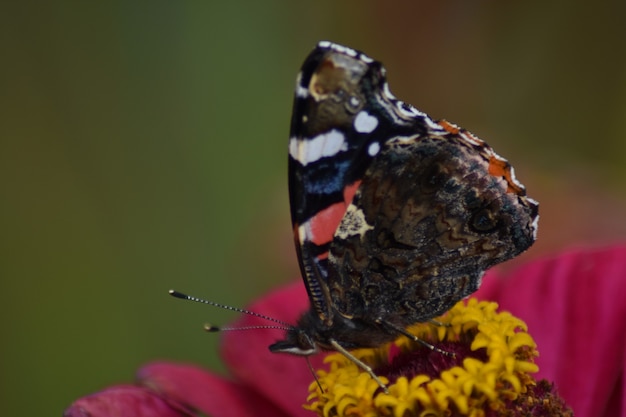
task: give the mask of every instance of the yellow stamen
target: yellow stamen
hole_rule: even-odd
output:
[[[506,312],[498,313],[496,303],[472,300],[460,302],[447,313],[436,320],[444,325],[421,323],[408,328],[411,333],[443,350],[452,351],[456,355],[449,367],[435,375],[411,374],[411,366],[397,370],[394,375],[376,372],[393,366],[395,357],[423,352],[425,355],[407,356],[409,363],[414,356],[416,362],[429,355],[442,355],[436,352],[429,352],[420,345],[403,336],[393,343],[376,349],[362,349],[351,352],[357,357],[372,366],[377,374],[388,384],[389,394],[384,393],[373,379],[341,354],[330,354],[326,359],[330,370],[317,372],[323,392],[315,381],[311,384],[307,407],[324,417],[339,416],[391,416],[396,417],[419,416],[447,416],[451,415],[484,416],[486,410],[503,410],[536,383],[530,374],[539,371],[533,360],[537,355],[535,342],[527,332],[527,326],[519,319]],[[456,348],[468,354],[459,355]]]

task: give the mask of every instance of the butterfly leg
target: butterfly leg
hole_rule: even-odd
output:
[[[364,371],[370,375],[377,383],[383,390],[387,394],[389,394],[389,391],[387,387],[377,375],[373,371],[371,367],[356,357],[347,350],[340,345],[336,340],[330,339],[329,341],[331,345],[336,351],[340,353],[353,362]]]
[[[446,323],[433,319],[429,319],[428,322],[438,327],[451,327],[451,325],[450,323]]]
[[[321,392],[323,393],[325,392],[322,386],[314,369],[310,361],[310,357],[309,356],[305,356],[306,361],[307,365],[313,376]]]
[[[391,323],[384,321],[380,321],[385,325],[391,328],[401,334],[431,350],[444,355],[454,357],[455,355],[454,353],[445,351],[440,349],[424,340],[423,340],[412,334],[405,329],[397,326]],[[441,323],[442,326],[446,324]],[[435,324],[439,324],[437,321]]]

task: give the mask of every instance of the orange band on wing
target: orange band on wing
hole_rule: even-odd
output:
[[[525,195],[525,190],[519,185],[512,175],[511,168],[510,164],[506,161],[495,156],[491,156],[489,160],[489,174],[493,176],[504,177],[508,184],[507,188],[507,192],[516,194]]]
[[[336,203],[317,213],[314,217],[309,220],[311,236],[311,242],[317,245],[321,245],[326,244],[332,241],[334,234],[346,212],[347,208],[352,201],[361,181],[357,181],[344,188],[344,201]]]
[[[445,120],[439,120],[437,123],[441,126],[448,132],[452,134],[457,134],[461,131],[460,130],[457,126]]]

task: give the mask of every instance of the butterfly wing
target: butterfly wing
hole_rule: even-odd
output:
[[[372,323],[385,323],[399,329],[438,316],[478,289],[484,271],[494,265],[512,258],[530,247],[535,240],[538,216],[538,204],[527,196],[524,187],[515,179],[511,166],[485,143],[468,132],[443,121],[439,124],[446,132],[432,131],[425,136],[420,134],[394,137],[387,141],[364,175],[361,184],[337,230],[329,252],[329,289],[335,309],[345,317]],[[368,342],[359,335],[352,335],[354,346]]]
[[[530,247],[536,238],[538,204],[526,196],[525,188],[515,178],[512,167],[485,143],[468,132],[445,121],[434,121],[424,113],[395,98],[389,90],[382,65],[361,53],[339,45],[321,42],[307,58],[297,79],[289,145],[289,188],[294,237],[300,266],[312,307],[288,333],[285,339],[270,346],[271,351],[309,355],[317,350],[377,346],[394,338],[409,324],[430,319],[446,311],[456,302],[478,289],[483,272],[490,267],[513,257]]]
[[[366,171],[387,140],[396,135],[426,133],[425,115],[393,98],[388,91],[384,69],[381,64],[354,50],[327,42],[320,42],[305,61],[297,79],[289,145],[289,192],[294,239],[301,271],[312,305],[323,322],[331,319],[330,296],[328,290],[328,258],[330,245],[339,225],[346,213]],[[401,106],[396,112],[381,112],[380,107]]]
[[[485,270],[526,250],[535,240],[538,215],[538,204],[526,196],[525,188],[515,178],[511,165],[484,142],[468,132],[445,121],[433,121],[428,115],[397,99],[390,92],[382,65],[361,53],[339,45],[321,42],[307,58],[297,79],[289,149],[289,187],[293,230],[300,267],[313,308],[322,323],[330,328],[335,312],[346,318],[379,323],[383,321],[399,327],[434,317],[444,312],[459,300],[475,291]],[[366,345],[354,339],[352,345]]]

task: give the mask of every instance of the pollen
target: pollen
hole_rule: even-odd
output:
[[[533,359],[538,355],[535,343],[523,321],[506,312],[498,312],[498,304],[471,299],[466,302],[460,302],[444,315],[429,323],[416,324],[407,330],[436,349],[431,349],[404,337],[377,349],[362,349],[351,352],[357,357],[371,366],[376,374],[388,385],[388,393],[384,392],[373,379],[341,354],[331,354],[326,357],[327,370],[317,370],[318,381],[310,384],[310,394],[304,407],[324,417],[345,416],[388,416],[393,417],[438,416],[553,415],[573,415],[564,403],[553,391],[553,386],[545,381],[536,381],[531,375],[539,370]]]

